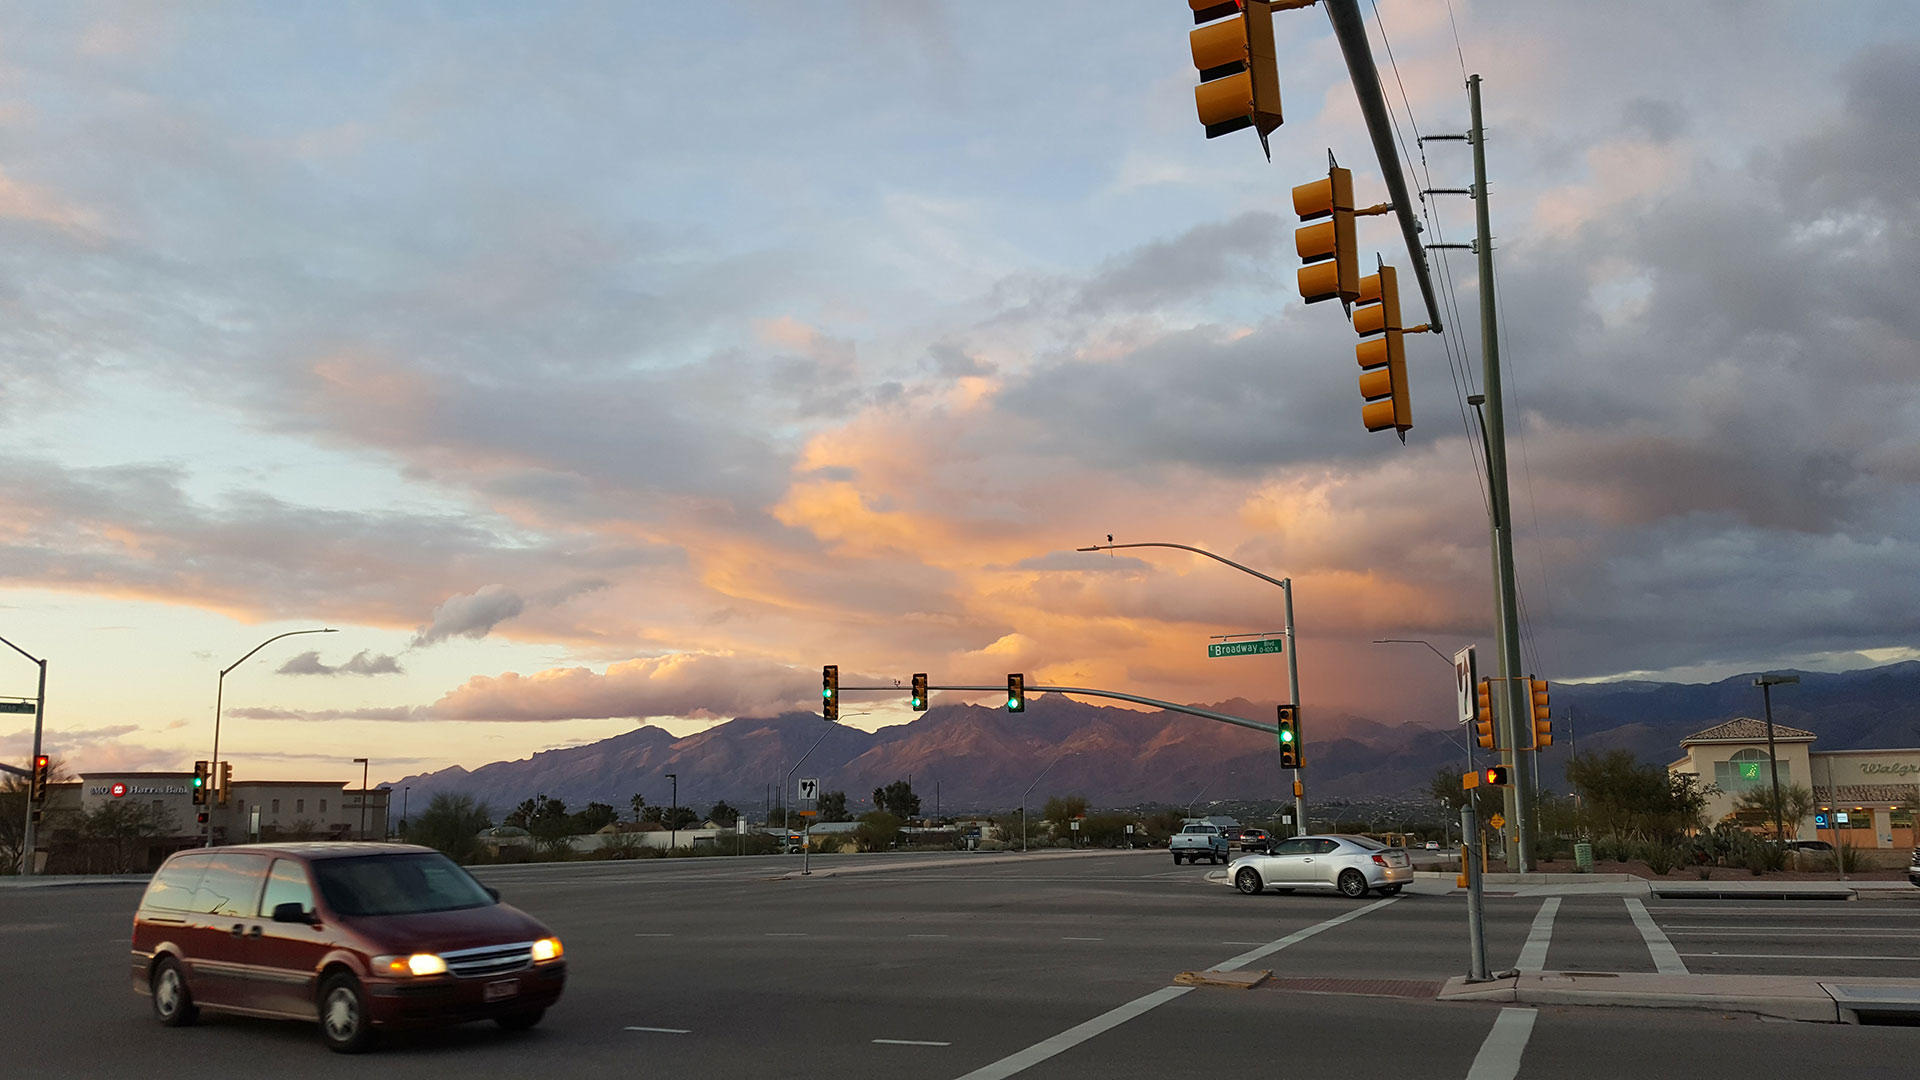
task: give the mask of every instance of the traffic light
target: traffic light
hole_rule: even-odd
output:
[[[206,788],[209,771],[209,763],[204,760],[195,761],[191,790],[191,801],[193,805],[205,805],[207,801],[207,792]]]
[[[928,676],[924,673],[917,673],[912,676],[912,684],[910,704],[913,711],[925,711],[928,707]]]
[[[1328,177],[1292,188],[1295,212],[1303,222],[1315,222],[1296,229],[1296,249],[1304,265],[1297,273],[1300,294],[1308,304],[1336,298],[1348,303],[1360,296],[1360,281],[1355,233],[1355,206],[1351,171],[1332,165]]]
[[[50,756],[43,754],[35,757],[30,784],[30,800],[35,804],[46,801],[48,786],[50,782]]]
[[[1277,710],[1277,738],[1280,754],[1280,764],[1282,768],[1297,769],[1301,766],[1296,709],[1290,706],[1279,706]]]
[[[1362,370],[1358,382],[1363,400],[1362,421],[1369,432],[1393,428],[1403,433],[1412,427],[1406,374],[1404,344],[1395,268],[1382,264],[1374,275],[1361,279],[1352,319],[1355,331],[1366,340],[1356,345],[1356,358]]]
[[[827,665],[823,667],[822,711],[823,719],[829,722],[836,722],[839,714],[838,681],[838,665]]]
[[[1475,726],[1477,743],[1481,748],[1490,749],[1495,748],[1495,743],[1492,704],[1491,679],[1484,678],[1478,683]]]
[[[1509,767],[1504,765],[1488,766],[1480,772],[1480,786],[1499,787],[1510,786]]]
[[[224,808],[228,806],[230,801],[231,767],[230,762],[222,761],[219,765],[219,777],[217,789],[217,805]]]
[[[1209,139],[1248,127],[1255,127],[1265,147],[1267,135],[1283,123],[1271,13],[1273,6],[1300,6],[1287,0],[1270,3],[1265,0],[1189,0],[1197,28],[1190,33],[1191,55],[1202,82],[1194,90],[1198,117]]]
[[[207,812],[203,811],[196,814],[196,823],[200,825],[204,825],[208,823],[209,815]]]
[[[1024,674],[1010,673],[1007,677],[1007,700],[1006,707],[1009,712],[1014,713],[1024,712],[1026,704],[1024,686]]]
[[[1552,736],[1549,706],[1549,683],[1545,680],[1533,679],[1529,677],[1532,705],[1532,723],[1536,750],[1549,748],[1552,744]]]

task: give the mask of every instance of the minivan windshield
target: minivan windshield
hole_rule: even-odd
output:
[[[487,906],[496,902],[468,873],[445,856],[434,852],[316,859],[312,864],[317,884],[329,908],[343,916],[401,915]]]

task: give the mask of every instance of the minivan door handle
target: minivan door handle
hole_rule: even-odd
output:
[[[230,931],[231,935],[235,937],[239,937],[243,936],[244,928],[242,924],[233,924]]]
[[[258,924],[254,924],[250,929],[248,936],[254,938],[258,938],[262,936],[262,926]]]

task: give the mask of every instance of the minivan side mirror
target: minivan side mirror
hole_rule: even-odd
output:
[[[498,889],[490,886],[483,886],[485,891],[494,901],[499,902],[501,894]]]
[[[298,902],[286,902],[275,905],[272,911],[272,921],[278,923],[291,923],[311,925],[318,923],[317,914],[310,911]]]

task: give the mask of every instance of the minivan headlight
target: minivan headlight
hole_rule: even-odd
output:
[[[533,941],[531,952],[532,958],[535,962],[552,960],[562,956],[564,951],[561,941],[556,937],[549,937]]]
[[[433,953],[416,953],[408,955],[379,956],[374,959],[374,967],[381,973],[395,975],[430,976],[447,973],[448,968],[443,958]]]

